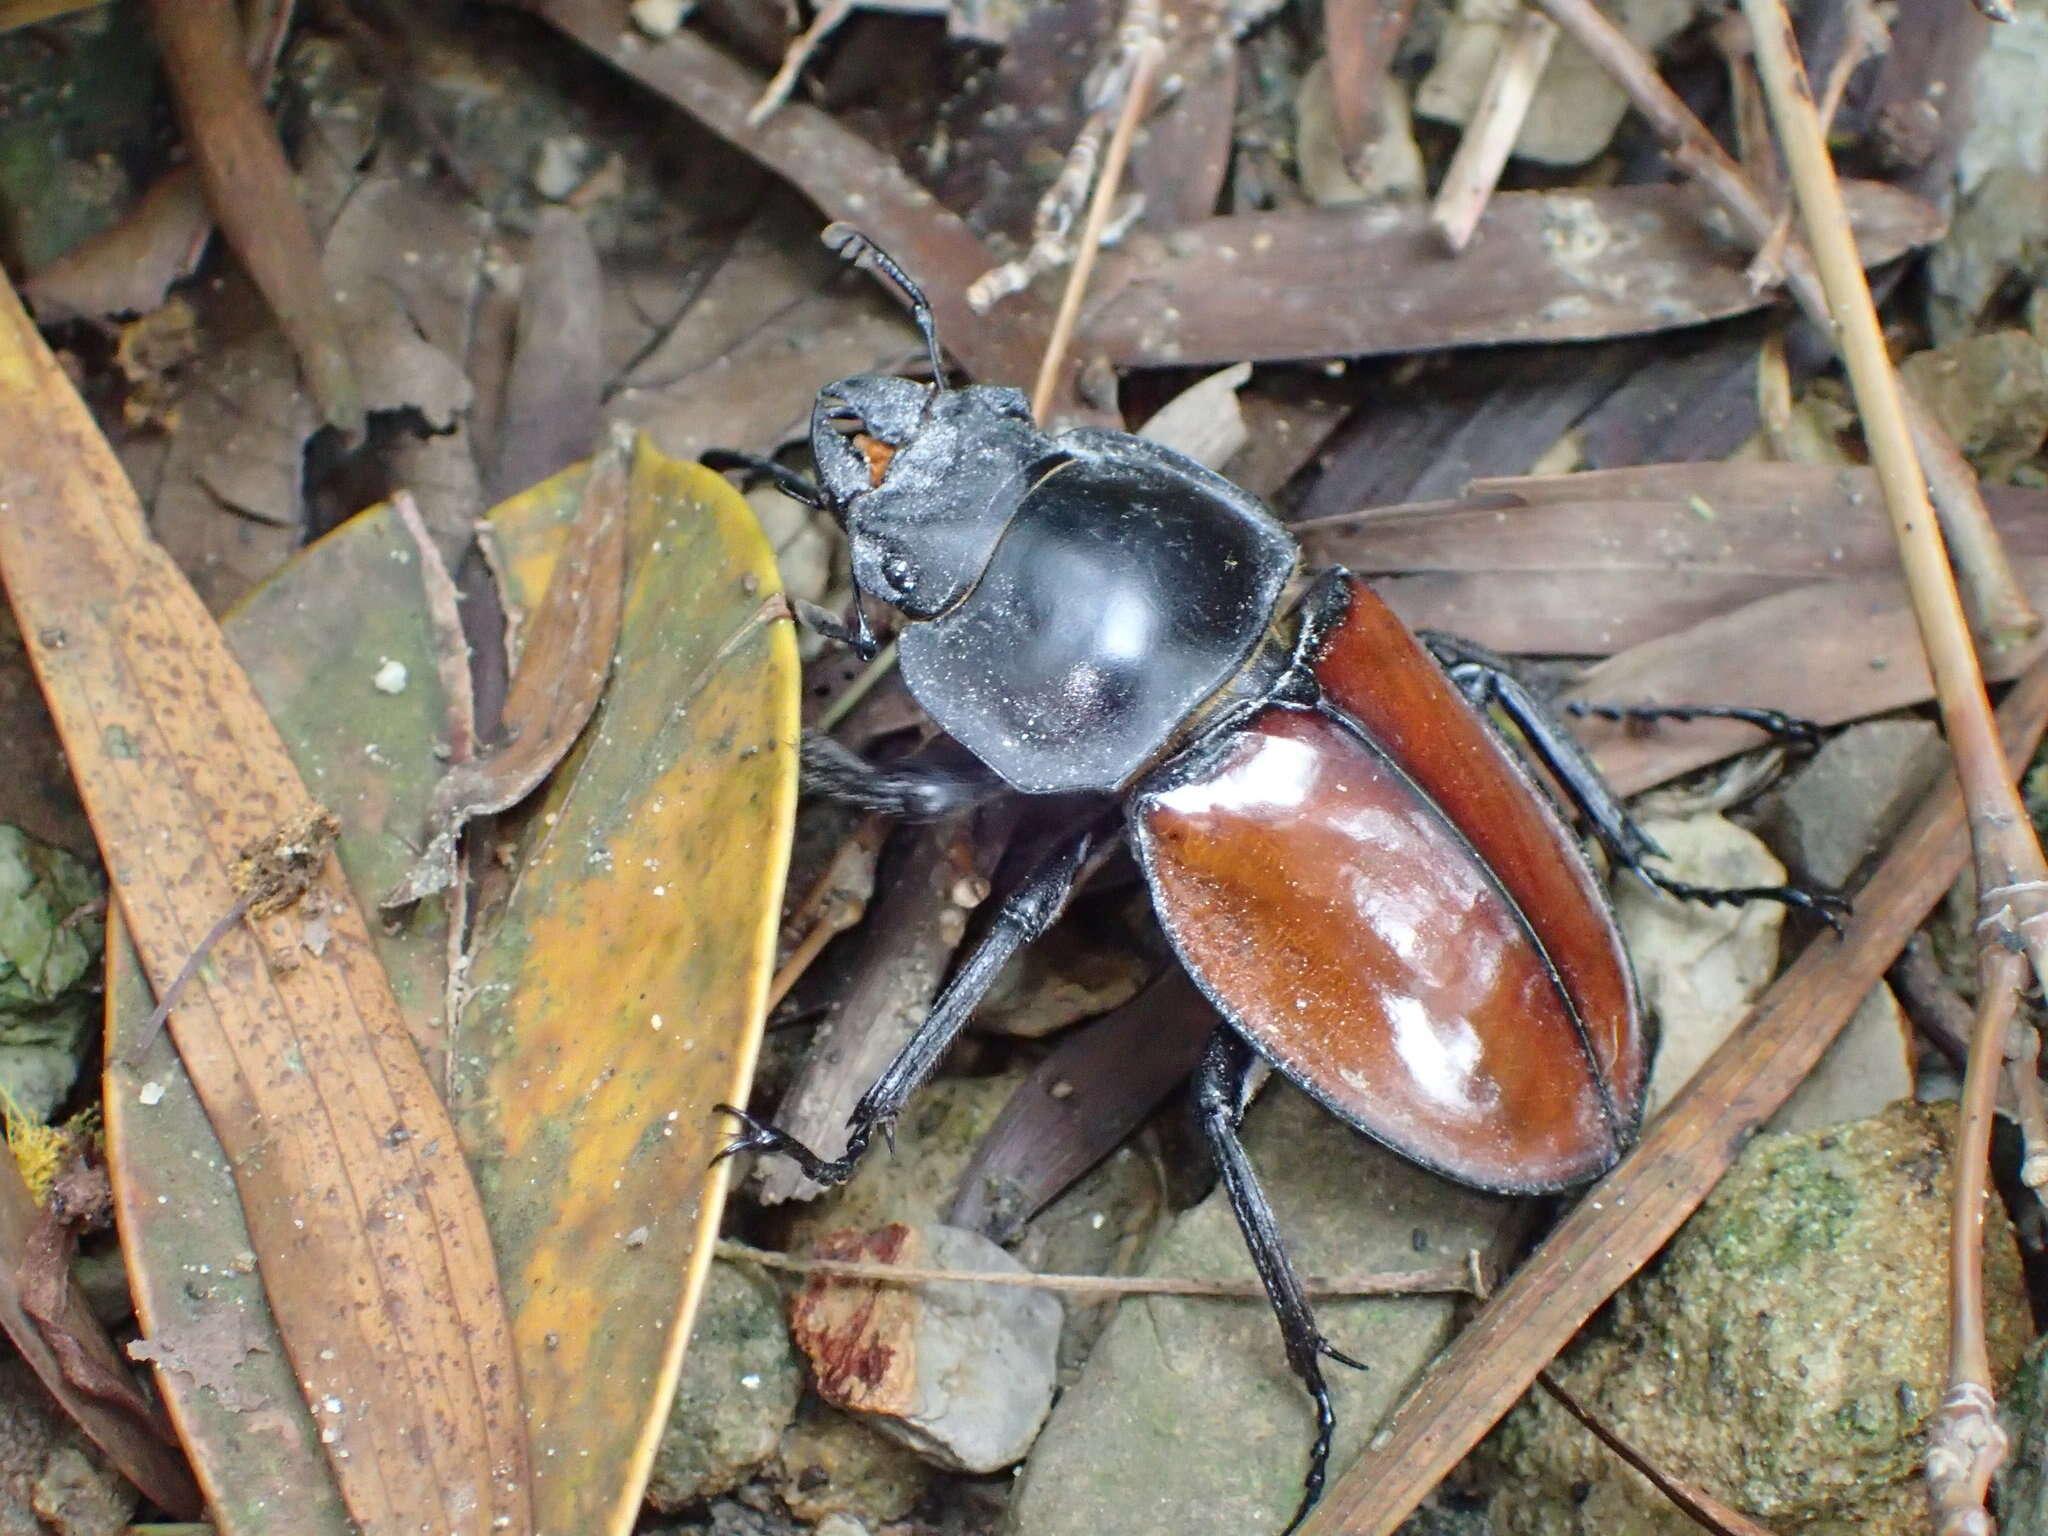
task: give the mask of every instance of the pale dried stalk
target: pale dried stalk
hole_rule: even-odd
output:
[[[2023,1183],[2038,1192],[2048,1181],[2048,1101],[2044,1101],[2040,1077],[2041,1037],[2039,1031],[2023,1020],[2016,1020],[2011,1028],[2006,1067],[2013,1091],[2014,1113],[2021,1130],[2024,1146],[2020,1175]]]
[[[1780,194],[1776,146],[1770,134],[1768,114],[1756,73],[1747,22],[1737,13],[1725,13],[1715,24],[1712,38],[1726,62],[1738,161],[1754,187],[1766,197],[1776,201]]]
[[[1955,1157],[1955,1205],[1952,1219],[1950,1390],[1930,1432],[1927,1478],[1938,1536],[1990,1536],[1993,1526],[1982,1497],[2006,1447],[1996,1422],[1984,1333],[1981,1258],[1983,1206],[1991,1124],[2010,1022],[2027,969],[2048,978],[2048,866],[2007,767],[1914,450],[1905,404],[1851,236],[1823,129],[1781,0],[1744,0],[1762,77],[1817,270],[1835,317],[1837,334],[1894,532],[1967,811],[1979,890],[1980,996]]]
[[[856,0],[827,0],[817,12],[810,26],[789,45],[780,67],[746,117],[747,127],[758,128],[788,99],[805,67],[816,50],[851,14]]]
[[[949,1270],[864,1261],[814,1258],[759,1249],[730,1240],[719,1241],[718,1256],[788,1273],[903,1285],[966,1283],[1094,1296],[1165,1295],[1264,1300],[1267,1294],[1259,1281],[1207,1280],[1173,1277],[1054,1274]],[[1328,1298],[1416,1294],[1469,1294],[1483,1297],[1491,1287],[1491,1276],[1475,1251],[1465,1265],[1328,1278],[1304,1277],[1304,1287],[1310,1296]]]
[[[1983,1505],[1991,1477],[2006,1455],[2007,1439],[1997,1420],[1984,1324],[1982,1251],[1990,1134],[2005,1045],[2027,969],[2023,956],[2007,948],[1985,948],[1980,957],[1980,999],[1962,1095],[1962,1112],[1953,1159],[1954,1185],[1950,1256],[1950,1384],[1941,1407],[1929,1424],[1925,1475],[1936,1536],[1990,1536],[1995,1527]]]
[[[1165,51],[1159,32],[1156,6],[1134,2],[1126,29],[1132,65],[1122,109],[1111,137],[1078,242],[1072,266],[1032,394],[1032,413],[1044,423],[1054,402],[1058,381],[1139,121],[1150,97],[1154,78]]]
[[[1469,243],[1512,152],[1559,33],[1557,25],[1541,13],[1527,8],[1518,11],[1502,40],[1480,98],[1446,173],[1431,211],[1431,221],[1452,252],[1461,252]]]
[[[1589,0],[1532,0],[1595,58],[1657,132],[1675,166],[1696,180],[1727,210],[1747,239],[1759,245],[1768,240],[1777,220],[1772,209],[1700,121],[1661,78],[1643,52]],[[1939,426],[1910,395],[1903,405],[1950,551],[1963,580],[1978,631],[1991,646],[2004,646],[2038,631],[2040,623],[2017,580],[1982,501],[1973,472]],[[1822,334],[1841,346],[1814,263],[1802,245],[1792,241],[1783,257],[1787,290]]]
[[[1832,67],[1820,102],[1819,117],[1824,127],[1831,127],[1838,112],[1852,74],[1871,53],[1885,47],[1887,29],[1865,3],[1852,5],[1850,30]],[[1794,210],[1791,200],[1784,200],[1771,233],[1759,247],[1748,268],[1751,284],[1760,291],[1781,281],[1783,254],[1790,239]]]

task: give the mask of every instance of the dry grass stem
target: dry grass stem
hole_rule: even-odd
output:
[[[1589,0],[1533,0],[1601,64],[1660,136],[1675,166],[1701,183],[1756,246],[1769,241],[1777,215],[1712,135],[1658,74],[1647,56]],[[2040,623],[2015,576],[1978,491],[1975,475],[1941,429],[1909,395],[1903,405],[1946,541],[1970,600],[1976,631],[1999,647],[2038,631]],[[1782,260],[1787,290],[1822,334],[1841,346],[1823,285],[1805,246],[1789,241]],[[1809,115],[1812,97],[1801,90]]]
[[[2048,936],[2039,932],[2048,906],[2048,864],[2005,764],[1974,651],[1916,457],[1905,402],[1853,244],[1822,125],[1781,0],[1742,0],[1753,29],[1757,58],[1817,270],[1834,314],[1839,343],[1894,531],[1968,815],[1981,908],[1979,1013],[1970,1051],[1955,1158],[1955,1200],[1951,1234],[1950,1390],[1930,1432],[1927,1479],[1937,1536],[1988,1536],[1994,1527],[1982,1501],[1991,1475],[2004,1456],[2005,1438],[1996,1421],[1984,1335],[1982,1287],[1982,1224],[1991,1126],[2011,1021],[2031,959],[2034,974],[2048,976]]]
[[[745,117],[748,128],[758,128],[785,102],[793,91],[802,72],[817,49],[851,14],[854,8],[854,0],[828,0],[818,10],[809,27],[791,42],[776,73]]]
[[[863,1261],[823,1259],[764,1250],[730,1240],[720,1240],[717,1251],[722,1258],[795,1274],[903,1285],[966,1283],[1094,1296],[1161,1295],[1265,1300],[1267,1294],[1258,1280],[1233,1281],[1154,1276],[1081,1275],[949,1270]],[[1466,1294],[1484,1297],[1493,1280],[1481,1258],[1474,1252],[1465,1265],[1327,1278],[1304,1277],[1304,1286],[1311,1296],[1329,1298],[1417,1294]]]
[[[1122,108],[1102,161],[1102,166],[1076,248],[1073,262],[1032,392],[1032,413],[1044,423],[1053,405],[1065,359],[1138,124],[1150,98],[1154,77],[1164,54],[1156,7],[1147,0],[1136,0],[1124,25],[1131,64]]]
[[[1510,156],[1559,33],[1557,25],[1538,11],[1521,9],[1504,35],[1478,104],[1468,124],[1433,205],[1430,218],[1451,251],[1460,252],[1469,243]]]
[[[1819,104],[1819,118],[1824,128],[1832,126],[1853,73],[1872,52],[1881,51],[1887,42],[1885,25],[1865,4],[1853,4],[1850,30],[1832,66]],[[1791,234],[1794,211],[1791,201],[1783,200],[1774,227],[1753,257],[1749,270],[1752,281],[1760,290],[1782,281],[1782,258]]]
[[[2021,1129],[2024,1149],[2020,1173],[2022,1181],[2037,1192],[2048,1183],[2048,1100],[2044,1100],[2040,1076],[2041,1034],[2031,1023],[2016,1020],[2011,1029],[2006,1066],[2012,1089],[2015,1116]]]
[[[1797,55],[1788,20],[1778,0],[1743,0],[1752,25],[1755,50],[1812,252],[1813,271],[1824,292],[1894,533],[1972,825],[1980,890],[2001,889],[2007,930],[2024,933],[2028,913],[2048,914],[2048,870],[2013,782],[2005,771],[1988,699],[1916,454],[1906,403],[1856,252],[1821,122]],[[2037,970],[2048,974],[2048,934],[2033,943]]]
[[[1980,1001],[1963,1091],[1962,1112],[1953,1161],[1955,1186],[1950,1255],[1950,1384],[1941,1408],[1929,1425],[1925,1474],[1935,1536],[1990,1536],[1995,1528],[1984,1506],[1991,1477],[2006,1456],[2007,1439],[1997,1420],[1984,1327],[1982,1244],[1990,1135],[2005,1048],[2027,967],[2023,955],[2003,947],[1983,950],[1980,963]]]
[[[845,839],[802,900],[794,917],[794,924],[802,926],[803,934],[777,968],[769,987],[765,1008],[771,1011],[778,1006],[831,939],[861,922],[874,889],[876,862],[889,830],[889,823],[878,815],[865,816]]]
[[[1697,1486],[1672,1477],[1650,1461],[1603,1422],[1546,1371],[1539,1374],[1538,1383],[1574,1419],[1648,1481],[1676,1507],[1703,1528],[1723,1536],[1773,1536],[1769,1529],[1716,1499]]]

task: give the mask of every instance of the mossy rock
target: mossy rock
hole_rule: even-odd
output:
[[[1555,1367],[1559,1382],[1653,1464],[1781,1532],[1917,1534],[1925,1529],[1925,1494],[1920,1481],[1924,1427],[1942,1399],[1947,1341],[1947,1272],[1953,1106],[1899,1105],[1872,1119],[1811,1133],[1760,1136],[1664,1253],[1592,1323]],[[1480,1486],[1503,1490],[1493,1501],[1494,1528],[1511,1536],[1687,1536],[1698,1528],[1546,1397],[1532,1394],[1484,1445],[1469,1470]],[[2012,1228],[1995,1199],[1986,1211],[1986,1281],[1991,1359],[2002,1382],[2017,1367],[2031,1328]]]

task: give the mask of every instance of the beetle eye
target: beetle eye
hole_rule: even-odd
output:
[[[842,405],[826,411],[821,419],[841,435],[850,436],[862,433],[866,423],[860,413],[850,407]]]

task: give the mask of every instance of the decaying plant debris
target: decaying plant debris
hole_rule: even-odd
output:
[[[1369,577],[1402,619],[1511,653],[1559,704],[1707,703],[1789,711],[1824,728],[1817,754],[1736,722],[1574,724],[1695,883],[1846,882],[1846,925],[1668,908],[1622,880],[1618,907],[1673,1063],[1640,1144],[1591,1190],[1543,1208],[1456,1189],[1267,1087],[1246,1133],[1335,1341],[1374,1368],[1338,1376],[1338,1476],[1305,1530],[1744,1530],[1811,1521],[1950,1536],[2038,1527],[2045,1358],[2022,1348],[2048,1285],[2048,1132],[2037,1037],[2048,658],[2048,97],[2034,81],[2048,10],[1946,0],[1484,5],[1467,0],[828,0],[158,3],[0,6],[0,263],[31,311],[3,327],[0,565],[19,632],[0,651],[0,823],[26,833],[0,905],[0,1094],[11,1145],[64,1145],[77,1191],[106,1163],[122,1252],[79,1200],[34,1211],[41,1175],[0,1200],[0,1324],[94,1449],[0,1444],[0,1506],[26,1530],[206,1515],[220,1531],[413,1527],[721,1532],[1278,1531],[1293,1506],[1308,1418],[1181,1102],[1213,1015],[1173,963],[1129,856],[1106,849],[1046,944],[1014,961],[937,1081],[850,1185],[822,1195],[784,1161],[709,1171],[731,1095],[823,1150],[1053,827],[1033,800],[903,828],[792,797],[796,720],[878,760],[953,761],[897,675],[786,622],[850,597],[840,532],[770,487],[738,492],[686,462],[713,447],[803,462],[812,396],[836,377],[922,368],[921,341],[889,291],[818,245],[828,219],[866,232],[926,286],[954,372],[1031,391],[1042,420],[1151,432],[1272,501],[1307,556]],[[337,824],[279,903],[230,880],[231,858],[318,802]],[[80,1048],[75,989],[107,914],[109,1041]],[[103,857],[102,904],[33,837]],[[1741,1382],[1702,1433],[1699,1381]],[[1756,1293],[1736,1317],[1701,1252]],[[1661,1377],[1632,1348],[1692,1355]]]

